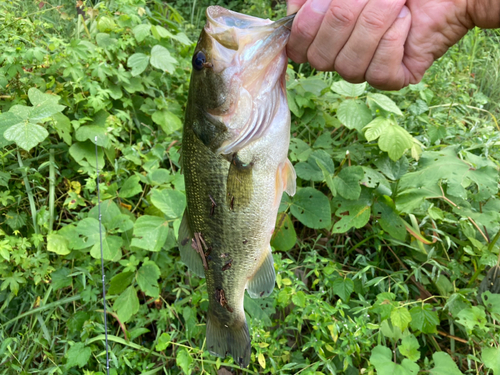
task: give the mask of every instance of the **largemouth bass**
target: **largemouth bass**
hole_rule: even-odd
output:
[[[217,6],[207,8],[207,22],[199,38],[192,61],[193,65],[182,142],[182,165],[184,173],[187,199],[187,208],[179,232],[179,246],[182,259],[194,273],[206,278],[209,301],[206,332],[206,344],[210,353],[222,357],[230,354],[241,367],[249,366],[251,351],[251,342],[243,305],[245,288],[252,298],[268,296],[274,288],[275,273],[270,243],[281,198],[284,191],[291,195],[295,193],[295,171],[287,158],[290,134],[290,114],[287,103],[285,76],[287,61],[285,50],[291,27],[293,15],[274,22],[233,12]]]

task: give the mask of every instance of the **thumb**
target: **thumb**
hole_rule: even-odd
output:
[[[287,15],[289,15],[297,12],[307,0],[287,0]]]

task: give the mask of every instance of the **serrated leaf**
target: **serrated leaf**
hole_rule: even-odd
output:
[[[395,161],[402,157],[404,153],[407,149],[411,148],[413,144],[413,137],[404,129],[393,121],[389,126],[387,126],[381,134],[379,138],[378,145],[382,151],[386,151],[391,159]]]
[[[118,195],[122,198],[129,198],[134,196],[142,192],[143,189],[139,182],[140,181],[140,177],[136,175],[135,175],[128,177],[125,181],[122,186],[120,190]]]
[[[400,307],[393,309],[391,312],[391,321],[394,326],[398,327],[403,331],[407,328],[412,319],[412,317],[410,313],[406,307]]]
[[[134,77],[141,74],[141,73],[145,71],[149,64],[149,57],[146,55],[142,53],[135,53],[128,58],[127,65],[128,67],[132,68],[131,75]]]
[[[484,365],[488,368],[492,370],[494,375],[500,375],[500,347],[496,347],[486,348],[486,347],[482,349],[482,358]]]
[[[134,273],[132,272],[121,272],[113,277],[110,282],[108,291],[106,292],[110,295],[113,295],[120,294],[130,285],[134,278]]]
[[[292,215],[305,225],[314,229],[326,228],[330,226],[331,220],[331,212],[328,199],[322,192],[310,187],[309,187],[299,189],[293,199],[290,209]]]
[[[69,244],[67,240],[64,236],[54,233],[50,233],[47,237],[47,250],[55,253],[61,255],[66,255],[70,253],[72,251],[68,248]]]
[[[66,367],[69,368],[76,366],[81,368],[87,365],[91,355],[91,348],[86,346],[81,342],[75,344],[66,352],[65,357],[67,358]]]
[[[161,272],[157,265],[151,261],[148,261],[141,266],[137,273],[137,280],[139,288],[147,295],[154,298],[158,297],[159,293],[159,288],[157,280],[160,276]]]
[[[142,249],[153,251],[158,251],[161,249],[167,238],[168,232],[168,222],[161,218],[154,216],[144,215],[137,219],[134,225],[133,234],[134,238],[132,240],[131,245]]]
[[[356,129],[360,132],[372,119],[372,115],[370,109],[362,102],[358,100],[344,100],[339,106],[337,110],[337,116],[341,123],[345,126],[350,129]]]
[[[398,347],[401,354],[406,357],[410,360],[414,362],[418,361],[420,357],[420,353],[418,350],[420,346],[418,340],[413,334],[409,334],[403,338],[401,343]]]
[[[360,182],[364,175],[362,167],[358,166],[350,166],[352,167],[343,168],[339,174],[333,178],[333,184],[335,188],[337,193],[344,198],[351,200],[355,200],[359,198],[361,190]]]
[[[137,296],[137,292],[133,286],[129,286],[119,297],[117,297],[113,305],[113,308],[121,322],[127,322],[134,315],[138,312],[139,308],[139,300]]]
[[[175,69],[175,65],[178,63],[176,59],[171,56],[169,51],[164,47],[160,45],[157,45],[152,48],[151,53],[151,65],[156,68],[171,73],[173,73]]]
[[[182,121],[177,116],[168,110],[164,109],[156,112],[152,115],[152,120],[159,125],[166,134],[169,135],[178,130],[182,127]]]
[[[411,321],[410,325],[413,330],[417,330],[423,333],[435,333],[437,330],[436,326],[440,323],[438,315],[435,311],[432,310],[432,306],[426,304],[422,306],[417,306],[413,307],[410,311],[411,317]]]
[[[429,371],[433,375],[464,375],[459,369],[451,357],[447,353],[443,352],[437,352],[433,354],[433,356],[435,367]]]
[[[394,101],[385,95],[378,93],[372,93],[368,94],[368,103],[372,102],[382,109],[388,112],[393,113],[399,116],[402,116],[403,114],[399,108]]]
[[[151,202],[170,219],[180,218],[182,215],[186,206],[186,196],[178,190],[167,189],[162,191],[154,190],[151,196]]]
[[[4,133],[4,137],[8,140],[13,141],[20,147],[27,151],[29,151],[36,146],[46,138],[48,134],[47,130],[42,126],[25,121],[21,123],[15,125],[7,129]]]
[[[345,302],[349,301],[350,296],[354,290],[354,282],[349,278],[338,278],[336,279],[335,279],[332,285],[332,291],[338,296]]]
[[[338,94],[343,96],[350,97],[357,97],[363,94],[366,88],[366,83],[357,84],[353,84],[343,80],[332,83],[331,89]]]

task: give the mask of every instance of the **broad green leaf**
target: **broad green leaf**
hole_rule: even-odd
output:
[[[375,103],[377,106],[384,110],[388,112],[393,113],[399,116],[402,116],[403,114],[399,108],[394,101],[385,95],[377,93],[369,93],[368,96],[368,102],[371,107],[371,102]]]
[[[435,375],[464,375],[459,369],[456,364],[451,357],[447,353],[443,352],[437,352],[433,354],[433,356],[435,367],[430,370],[430,374]]]
[[[300,162],[294,165],[297,176],[304,180],[319,181],[323,181],[324,175],[322,170],[318,163],[322,164],[331,175],[335,172],[334,164],[330,155],[326,151],[322,150],[316,150],[310,154],[306,162]]]
[[[77,142],[72,145],[69,150],[69,153],[73,158],[76,162],[82,166],[94,168],[95,170],[96,166],[95,145],[90,141],[86,141],[84,142]],[[102,170],[105,164],[104,159],[104,153],[102,148],[98,147],[98,165],[100,170]]]
[[[500,347],[494,347],[488,348],[486,347],[482,349],[482,358],[484,365],[488,368],[492,370],[494,375],[500,375]]]
[[[60,97],[56,95],[45,93],[34,87],[31,87],[28,91],[28,96],[32,105],[36,106],[45,102],[49,103],[56,104],[59,102]]]
[[[137,219],[134,225],[133,234],[134,238],[132,240],[131,245],[142,249],[153,251],[158,251],[161,249],[167,238],[168,232],[168,222],[161,218],[154,216],[144,215]]]
[[[54,233],[50,233],[47,237],[47,250],[55,253],[61,255],[66,255],[70,253],[71,251],[68,246],[69,245],[67,240],[64,236]]]
[[[150,35],[151,25],[152,24],[140,24],[136,26],[135,26],[132,31],[137,41],[137,42],[141,43],[146,37]]]
[[[174,35],[172,35],[172,38],[184,45],[190,45],[194,43],[189,39],[185,33],[181,32]]]
[[[406,307],[400,307],[393,309],[391,312],[391,321],[394,326],[398,327],[403,331],[407,328],[412,319],[412,317],[410,313]]]
[[[29,151],[34,147],[44,140],[48,135],[47,130],[43,127],[39,125],[25,121],[9,128],[4,132],[4,136],[6,140],[14,141],[17,145],[27,151]]]
[[[379,138],[382,133],[392,124],[391,120],[384,117],[379,116],[374,119],[366,125],[363,129],[365,137],[369,143],[370,142]]]
[[[50,100],[48,100],[41,103],[35,105],[30,113],[29,117],[29,121],[36,123],[42,120],[55,114],[63,111],[65,107],[61,105],[57,104]]]
[[[99,47],[106,49],[111,47],[111,49],[117,45],[117,40],[116,38],[112,38],[110,34],[106,33],[98,33],[96,36],[96,42]]]
[[[335,215],[341,219],[333,225],[332,232],[335,233],[344,233],[352,227],[360,228],[366,225],[370,217],[372,203],[370,193],[362,191],[362,193],[358,199],[354,201],[349,200],[339,197],[335,198],[335,204],[331,207],[337,207]]]
[[[94,218],[88,217],[78,222],[76,229],[76,231],[80,236],[82,240],[80,243],[76,244],[75,249],[83,249],[88,248],[99,242],[99,221]],[[101,230],[104,238],[107,231],[102,224],[101,226]]]
[[[386,151],[391,159],[395,161],[402,157],[404,153],[407,149],[411,148],[413,144],[413,137],[404,129],[394,122],[392,122],[390,126],[386,127],[381,134],[379,138],[378,145],[382,151]]]
[[[134,224],[129,215],[125,214],[120,214],[116,216],[106,225],[109,232],[110,231],[116,231],[120,233],[122,233],[132,229]]]
[[[345,126],[350,129],[355,129],[361,131],[372,119],[372,115],[370,109],[362,101],[349,99],[342,102],[339,106],[337,110],[337,116],[341,123]]]
[[[70,276],[71,272],[69,268],[63,267],[54,272],[50,274],[51,280],[51,285],[54,291],[70,286],[72,283],[72,277]]]
[[[103,235],[102,244],[102,249],[103,259],[106,260],[116,261],[122,256],[121,248],[123,245],[123,241],[122,237],[116,236]],[[101,259],[101,254],[100,241],[99,243],[95,243],[91,249],[90,254],[93,258],[97,259]]]
[[[95,139],[97,136],[97,145],[106,148],[110,146],[110,140],[106,128],[100,126],[94,125],[88,125],[86,126],[82,126],[76,131],[75,136],[78,141],[83,142],[87,140],[91,141],[92,143],[96,143]]]
[[[306,305],[306,296],[304,292],[302,291],[297,291],[292,297],[292,301],[296,306],[304,308]]]
[[[370,361],[374,366],[378,375],[417,375],[419,370],[419,366],[413,362],[407,359],[403,360],[401,365],[392,362],[392,352],[389,348],[384,346],[378,345],[373,349],[370,357]]]
[[[169,111],[165,109],[155,112],[152,116],[153,121],[158,124],[167,135],[171,134],[182,127],[182,121],[176,115]]]
[[[388,233],[393,237],[401,241],[404,241],[406,237],[406,231],[403,219],[396,213],[392,207],[387,204],[382,201],[384,200],[379,200],[374,204],[373,209],[373,215],[378,218],[378,221],[383,230]]]
[[[72,128],[71,123],[69,118],[61,113],[57,113],[53,115],[54,126],[59,136],[66,144],[71,145],[72,143]]]
[[[426,304],[422,306],[417,306],[413,307],[410,311],[411,317],[411,321],[410,325],[413,330],[417,330],[423,333],[434,333],[437,331],[436,327],[440,323],[438,315],[435,311],[432,310],[432,306]]]
[[[309,187],[299,189],[294,197],[290,209],[292,215],[305,225],[313,229],[328,228],[331,224],[331,212],[328,198],[321,192],[310,187]]]
[[[366,87],[366,83],[357,84],[353,84],[343,80],[332,83],[331,89],[338,94],[347,97],[357,97],[362,95],[365,91]]]
[[[156,351],[163,351],[168,347],[171,342],[171,335],[165,332],[161,334],[161,335],[158,339],[155,348]]]
[[[152,48],[151,53],[151,65],[156,68],[171,73],[173,73],[175,69],[175,65],[178,63],[176,59],[171,56],[169,51],[164,47],[160,45],[157,45]]]
[[[136,175],[135,175],[128,177],[125,181],[122,186],[119,192],[119,196],[122,198],[129,198],[134,196],[142,192],[144,190],[143,189],[139,182],[140,181],[140,177]]]
[[[3,186],[8,188],[8,183],[11,177],[11,173],[9,172],[0,172],[0,186]]]
[[[159,293],[158,279],[161,273],[157,265],[153,261],[148,261],[141,266],[137,273],[137,280],[139,288],[147,295],[154,298],[158,297]]]
[[[391,323],[390,319],[385,319],[380,325],[380,330],[384,336],[384,337],[393,339],[394,341],[398,341],[401,337],[402,336],[402,332],[400,328],[395,326]],[[392,308],[392,305],[389,306]]]
[[[388,156],[385,155],[375,160],[375,164],[384,175],[388,178],[392,180],[398,180],[407,173],[409,167],[409,163],[407,157],[403,157],[395,161],[391,160]]]
[[[106,200],[102,201],[100,205],[101,221],[104,226],[109,227],[112,222],[114,221],[117,216],[121,215],[121,212],[116,203],[111,198]],[[97,220],[99,219],[99,208],[96,204],[89,212],[89,217],[93,218]]]
[[[458,322],[466,327],[470,331],[472,331],[476,325],[481,329],[485,329],[487,321],[485,311],[480,307],[476,306],[472,306],[463,310],[458,313],[458,318],[459,318]]]
[[[19,124],[23,122],[23,119],[15,114],[10,112],[5,112],[7,113],[1,113],[0,116],[0,148],[2,148],[8,146],[8,145],[13,143],[13,141],[8,141],[10,140],[5,139],[4,134],[5,131],[12,126],[15,125]]]
[[[300,139],[296,138],[292,138],[290,141],[290,148],[289,146],[290,154],[290,160],[294,162],[297,161],[306,161],[310,155],[313,151],[309,145],[305,142]]]
[[[183,374],[188,375],[192,374],[190,368],[193,361],[193,360],[189,353],[186,349],[182,348],[177,352],[176,359],[176,363],[183,372]]]
[[[121,272],[113,277],[110,282],[108,291],[106,292],[110,295],[113,295],[120,294],[130,285],[133,280],[135,276],[133,272]]]
[[[139,308],[139,300],[137,296],[137,291],[133,286],[129,286],[120,296],[116,298],[114,303],[113,308],[121,322],[127,322],[130,318],[138,312]]]
[[[19,213],[15,211],[9,210],[5,216],[6,219],[5,222],[12,230],[17,230],[21,228],[25,225],[26,225],[27,220],[27,216],[25,212],[19,212]]]
[[[345,302],[349,301],[350,296],[354,290],[354,282],[349,278],[338,278],[336,279],[335,279],[332,285],[332,291],[338,296]]]
[[[500,294],[496,293],[494,294],[489,291],[485,291],[481,296],[482,296],[483,302],[487,310],[491,313],[500,315]]]
[[[182,215],[186,206],[186,196],[182,193],[176,190],[166,189],[161,191],[154,190],[151,196],[151,202],[167,216],[168,218],[173,219],[180,218]]]
[[[358,166],[350,166],[342,169],[338,175],[333,178],[333,184],[335,188],[337,193],[342,197],[351,200],[355,200],[359,198],[361,190],[360,182],[364,175],[362,167]]]
[[[131,75],[134,77],[141,74],[141,73],[145,71],[149,64],[149,57],[146,55],[142,53],[135,53],[128,58],[127,65],[128,67],[132,68]]]
[[[267,309],[262,307],[261,300],[252,298],[245,292],[244,299],[244,307],[245,311],[252,319],[261,321],[265,326],[273,325],[269,315],[274,313],[275,309]]]
[[[34,107],[22,105],[14,105],[9,109],[9,113],[11,113],[18,117],[22,120],[27,120],[29,117]]]
[[[81,368],[87,365],[91,355],[91,347],[86,347],[84,343],[79,342],[71,346],[69,350],[66,352],[65,357],[67,358],[66,367],[69,368],[76,366]]]
[[[420,356],[419,348],[420,346],[417,339],[413,334],[409,334],[403,338],[401,343],[398,347],[400,353],[411,361],[415,362],[419,360]]]
[[[274,232],[271,241],[271,246],[277,250],[286,251],[290,250],[296,244],[297,237],[292,221],[290,217],[287,213],[283,212],[278,215]]]

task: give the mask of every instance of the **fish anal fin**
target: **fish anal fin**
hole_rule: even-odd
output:
[[[207,315],[206,342],[208,351],[213,355],[223,358],[229,353],[237,364],[244,368],[249,365],[251,352],[251,341],[247,324],[244,314],[240,320],[236,320],[233,324],[229,325],[224,324],[217,316],[209,311]]]
[[[257,270],[252,279],[250,279],[247,285],[247,291],[251,298],[261,298],[269,296],[273,290],[275,285],[275,278],[276,278],[274,266],[274,262],[271,251],[271,249],[269,246],[269,251],[259,269]]]
[[[180,252],[182,262],[187,265],[190,270],[194,273],[200,277],[205,277],[205,272],[202,260],[199,253],[194,249],[192,245],[194,236],[191,230],[190,231],[187,215],[187,210],[186,210],[182,219],[181,224],[179,230],[178,241],[178,245]]]

